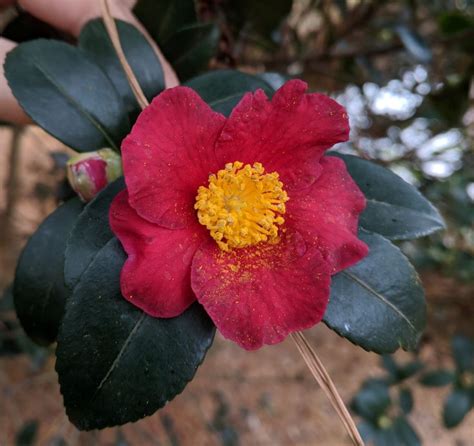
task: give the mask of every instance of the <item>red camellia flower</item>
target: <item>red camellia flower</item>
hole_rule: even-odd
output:
[[[223,335],[248,350],[279,342],[291,332],[308,328],[321,321],[329,299],[330,276],[358,262],[369,250],[357,237],[358,218],[365,205],[365,198],[348,173],[342,160],[335,157],[325,157],[324,152],[336,143],[347,140],[349,131],[347,115],[343,107],[325,95],[305,93],[308,85],[298,79],[281,86],[270,102],[262,90],[246,94],[228,118],[213,111],[191,88],[179,87],[163,91],[142,113],[122,145],[123,167],[127,189],[116,197],[111,208],[110,221],[128,256],[121,273],[121,288],[124,297],[150,315],[163,318],[177,317],[196,300],[202,305]]]

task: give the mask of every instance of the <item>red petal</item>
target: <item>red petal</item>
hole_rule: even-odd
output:
[[[306,241],[320,250],[323,256],[331,266],[333,275],[357,262],[367,255],[368,249],[366,245],[357,238],[358,222],[359,215],[365,207],[365,197],[348,173],[344,163],[341,159],[334,157],[323,157],[321,161],[322,171],[321,175],[311,188],[293,194],[287,204],[287,212],[285,216],[286,225],[300,232]]]
[[[198,300],[204,307],[222,334],[248,350],[256,349],[265,344],[274,344],[280,342],[291,332],[308,328],[319,322],[322,318],[328,301],[330,281],[329,268],[317,250],[306,252],[306,245],[299,233],[286,237],[276,245],[262,244],[250,248],[236,249],[228,253],[221,251],[214,241],[207,241],[197,251],[193,260],[191,277],[192,287]]]
[[[270,103],[262,90],[246,94],[233,111],[227,122],[217,143],[216,154],[221,164],[237,161],[252,164],[257,161],[262,163],[267,172],[277,171],[287,189],[309,185],[319,176],[320,170],[317,162],[326,150],[336,143],[347,140],[349,131],[348,120],[345,109],[329,97],[319,94],[305,94],[308,84],[299,80],[293,80],[284,84],[275,94]]]
[[[138,215],[129,204],[127,190],[118,194],[113,201],[110,211],[110,223],[113,231],[121,242],[128,256],[121,273],[121,288],[123,296],[130,302],[152,316],[165,318],[174,317],[180,314],[196,300],[190,285],[190,267],[194,253],[205,235],[202,228],[197,223],[191,227],[183,230],[171,230],[160,227],[145,220]]]
[[[206,184],[210,173],[214,173],[221,167],[216,164],[214,149],[215,142],[225,122],[225,117],[212,111],[208,105],[192,90],[186,87],[176,87],[165,91],[155,98],[151,104],[141,113],[131,132],[122,143],[122,152],[124,172],[129,194],[130,205],[145,219],[171,229],[184,228],[197,218],[193,207],[197,190],[200,185]]]

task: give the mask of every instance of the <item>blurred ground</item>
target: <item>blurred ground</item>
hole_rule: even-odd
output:
[[[42,366],[25,355],[0,358],[0,446],[14,444],[15,433],[27,420],[39,421],[39,445],[170,445],[174,446],[215,445],[231,446],[236,445],[350,445],[334,411],[312,378],[291,341],[249,354],[218,336],[194,381],[171,403],[153,416],[123,428],[90,433],[80,433],[70,424],[65,416],[54,370],[54,361],[51,356]],[[0,226],[0,291],[11,281],[16,258],[27,237],[48,213],[55,209],[54,192],[62,171],[55,168],[50,153],[65,150],[59,143],[32,126],[22,134],[16,176],[13,180],[17,186],[15,196],[7,196],[5,185],[11,178],[9,147],[12,135],[11,130],[0,128],[0,210],[4,209],[14,199],[8,222],[3,221]],[[432,367],[449,364],[449,337],[458,330],[474,336],[472,321],[474,288],[437,273],[423,275],[430,310],[429,327],[421,347],[420,356]],[[364,351],[340,338],[322,324],[308,332],[309,340],[316,349],[345,401],[349,401],[364,379],[381,375],[378,356]],[[441,407],[448,388],[428,389],[412,384],[415,396],[415,409],[410,417],[425,445],[458,446],[474,445],[474,415],[472,411],[459,428],[449,431],[441,428]],[[404,361],[411,356],[402,352],[396,356]]]

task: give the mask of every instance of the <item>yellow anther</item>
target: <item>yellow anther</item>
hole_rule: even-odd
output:
[[[206,227],[220,248],[225,251],[235,248],[244,248],[261,242],[278,243],[278,227],[284,223],[283,215],[286,211],[285,204],[288,200],[288,195],[283,189],[283,184],[280,180],[277,172],[266,173],[261,163],[254,163],[253,166],[237,161],[225,164],[225,168],[209,176],[209,182],[208,187],[199,187],[194,207],[197,211],[199,222]]]

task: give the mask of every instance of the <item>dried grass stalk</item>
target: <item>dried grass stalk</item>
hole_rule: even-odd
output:
[[[335,409],[345,428],[354,445],[360,446],[364,446],[364,443],[351,416],[348,411],[334,384],[319,358],[302,333],[296,332],[291,335],[299,351],[315,379],[318,383]]]
[[[149,103],[142,90],[137,79],[126,58],[121,45],[120,40],[115,21],[110,12],[108,0],[101,0],[102,16],[107,32],[111,40],[118,57],[134,95],[138,103],[143,110]]]

